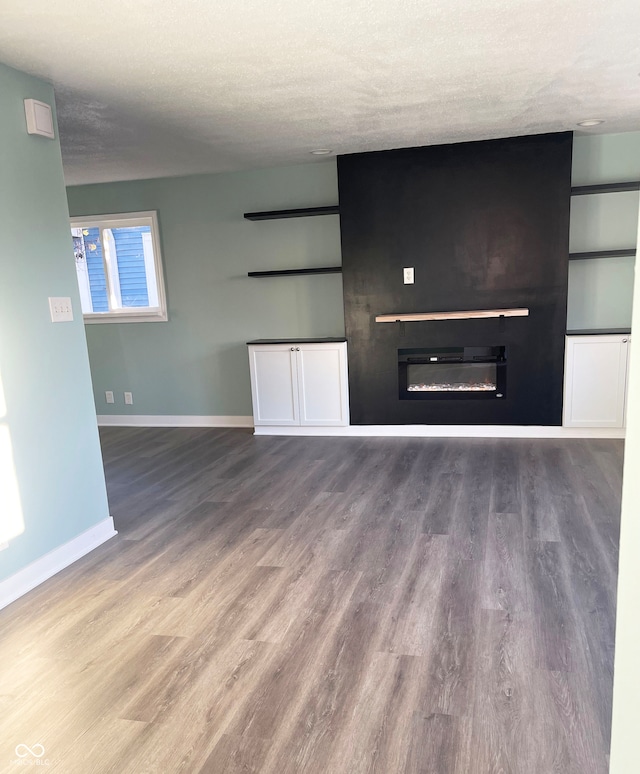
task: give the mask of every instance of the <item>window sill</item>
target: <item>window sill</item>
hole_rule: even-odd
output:
[[[143,313],[113,313],[83,314],[83,320],[85,324],[126,323],[168,322],[168,314],[164,312],[153,313],[145,312]]]

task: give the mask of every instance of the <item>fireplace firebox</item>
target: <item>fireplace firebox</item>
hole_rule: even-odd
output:
[[[404,400],[461,399],[502,399],[506,397],[506,346],[489,346],[484,347],[430,348],[398,349],[399,399]]]

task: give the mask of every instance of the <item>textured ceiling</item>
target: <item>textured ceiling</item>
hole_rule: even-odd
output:
[[[636,0],[270,0],[32,0],[0,0],[0,61],[49,80],[55,85],[66,178],[71,184],[266,167],[310,161],[309,150],[326,147],[342,153],[571,129],[582,119],[601,118],[607,122],[594,131],[618,132],[640,129],[640,2]]]

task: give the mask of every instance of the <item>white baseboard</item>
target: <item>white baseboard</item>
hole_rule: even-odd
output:
[[[295,436],[321,436],[412,437],[453,438],[546,438],[550,439],[587,438],[620,439],[625,437],[625,430],[617,428],[581,428],[549,426],[429,425],[352,425],[344,427],[278,426],[256,426],[254,435]]]
[[[620,439],[625,437],[625,429],[616,428],[563,427],[553,426],[501,426],[479,425],[351,425],[341,426],[257,426],[254,431],[255,435],[292,436],[440,437],[509,438],[589,438]],[[253,416],[145,415],[97,415],[98,426],[145,427],[226,427],[253,428]]]
[[[0,610],[48,579],[67,567],[117,534],[114,525],[113,520],[110,516],[66,543],[44,555],[5,580],[0,582]]]
[[[253,427],[253,416],[209,416],[187,415],[97,415],[98,426],[151,427],[237,427],[246,428]]]

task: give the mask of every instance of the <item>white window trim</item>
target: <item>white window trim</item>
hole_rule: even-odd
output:
[[[144,322],[163,322],[168,320],[165,289],[163,261],[160,247],[157,211],[144,211],[140,212],[121,213],[104,215],[76,216],[70,218],[71,228],[90,228],[94,227],[105,229],[127,226],[148,226],[151,219],[151,236],[155,261],[156,282],[157,290],[157,306],[141,308],[137,310],[131,308],[111,310],[107,312],[83,314],[84,322],[90,324]],[[106,245],[102,245],[108,296],[115,291],[111,286],[111,279],[106,264]],[[147,260],[147,251],[145,251],[145,269],[149,270],[151,262]]]
[[[105,276],[107,280],[107,291],[110,305],[116,310],[120,308],[122,303],[120,284],[115,244],[115,240],[111,228],[103,226],[101,231],[102,239],[102,252],[103,262],[105,266]]]
[[[93,303],[91,295],[89,278],[85,255],[85,259],[80,267],[76,261],[76,272],[78,279],[81,302],[81,308],[93,308]],[[82,235],[82,228],[74,228],[78,233],[72,235],[79,237]]]

